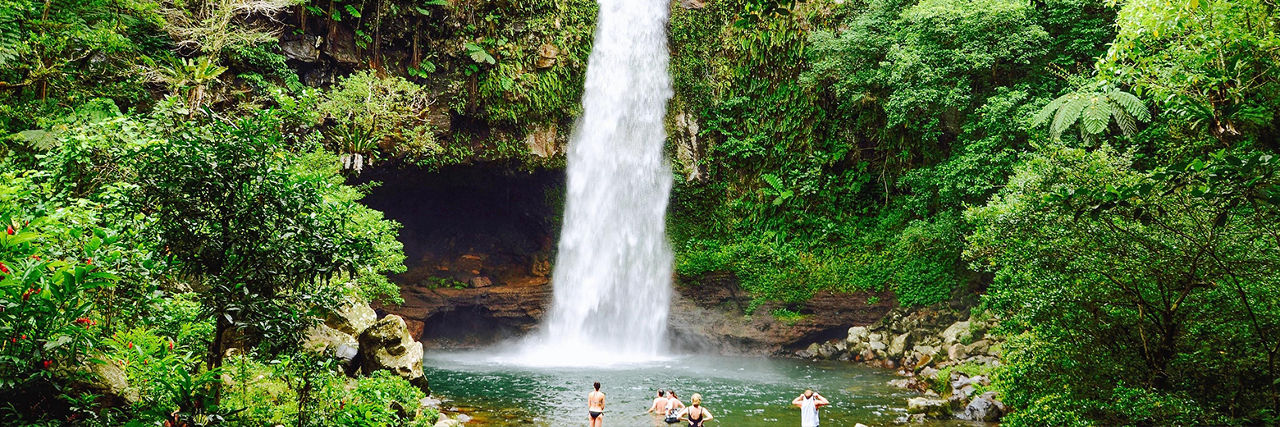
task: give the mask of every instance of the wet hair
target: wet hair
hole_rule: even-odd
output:
[[[599,382],[597,380],[593,385],[595,390],[599,390],[601,386]]]
[[[811,397],[811,396],[816,393],[814,391],[810,389],[806,389],[804,393],[805,396],[807,397]]]
[[[657,390],[657,395],[658,397],[662,397],[665,395],[665,391],[661,389]]]
[[[672,398],[676,398],[677,396],[674,390],[670,390],[669,388],[668,393]]]
[[[691,401],[692,405],[697,406],[701,405],[702,398],[700,394],[696,393],[694,393],[691,397]]]

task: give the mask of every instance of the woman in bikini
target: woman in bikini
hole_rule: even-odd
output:
[[[678,398],[674,390],[668,390],[668,401],[666,407],[666,415],[663,421],[669,424],[674,424],[680,422],[678,414],[685,406]]]
[[[702,398],[700,394],[696,393],[691,396],[691,405],[680,412],[680,418],[689,421],[689,427],[703,427],[703,422],[713,420],[712,414],[705,408],[701,407]]]
[[[603,424],[603,415],[605,403],[605,395],[600,390],[601,385],[598,381],[593,383],[594,390],[588,396],[589,425],[592,427],[601,427]]]

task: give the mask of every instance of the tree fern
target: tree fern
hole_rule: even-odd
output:
[[[1140,99],[1133,95],[1119,90],[1112,89],[1108,91],[1079,91],[1063,95],[1053,100],[1033,117],[1033,126],[1040,126],[1049,121],[1050,136],[1054,139],[1060,139],[1061,135],[1066,129],[1079,122],[1082,140],[1089,141],[1105,132],[1113,118],[1123,134],[1130,135],[1137,131],[1137,122],[1149,121],[1152,115]]]

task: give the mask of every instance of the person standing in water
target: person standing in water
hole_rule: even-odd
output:
[[[653,401],[651,407],[647,411],[647,413],[652,413],[660,415],[665,415],[665,407],[668,400],[665,396],[665,391],[661,389],[657,389],[656,396]]]
[[[605,404],[605,394],[600,391],[601,384],[598,381],[593,383],[594,391],[590,392],[588,396],[589,427],[601,427],[603,424],[603,415]]]
[[[791,401],[794,406],[800,407],[801,411],[801,427],[818,427],[819,423],[818,408],[831,404],[827,399],[816,393],[812,389],[807,389],[799,396]]]
[[[702,398],[700,394],[696,393],[691,396],[691,405],[680,412],[679,418],[689,421],[689,427],[703,427],[703,422],[713,420],[712,414],[707,410],[701,406]]]
[[[669,424],[674,424],[680,422],[678,414],[685,406],[678,398],[674,390],[668,390],[669,397],[665,409],[666,411],[664,421]]]

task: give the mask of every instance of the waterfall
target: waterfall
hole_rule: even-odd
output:
[[[567,194],[564,219],[553,275],[553,302],[540,332],[529,338],[516,361],[527,364],[558,365],[654,360],[665,351],[673,259],[665,234],[665,213],[673,178],[663,152],[665,137],[664,120],[667,101],[672,96],[666,29],[669,12],[669,0],[599,0],[599,14],[586,77],[582,116],[578,118],[569,146],[567,164]]]

